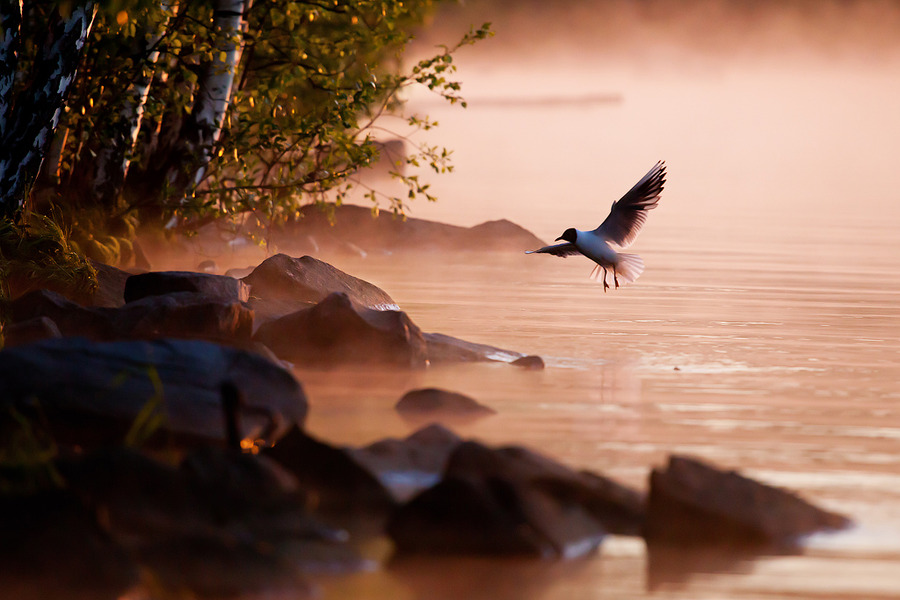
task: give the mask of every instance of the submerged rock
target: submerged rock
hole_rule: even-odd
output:
[[[253,338],[271,349],[275,354],[286,360],[306,365],[355,364],[381,364],[411,367],[425,366],[427,359],[425,342],[420,330],[403,311],[381,311],[355,306],[345,293],[333,293],[313,307],[299,311],[262,325]]]
[[[817,508],[790,492],[760,483],[732,471],[722,470],[696,459],[673,455],[665,469],[654,469],[651,475],[645,536],[648,542],[685,545],[722,544],[763,544],[776,546],[794,544],[803,536],[817,531],[840,529],[849,525],[849,520],[842,516]]]
[[[389,525],[389,532],[401,553],[451,554],[521,554],[548,558],[571,557],[584,554],[596,548],[607,531],[632,531],[639,529],[642,516],[641,496],[610,481],[605,485],[598,485],[596,475],[587,476],[528,450],[516,447],[492,449],[475,442],[462,442],[451,455],[442,479],[438,484],[422,492],[397,511]]]
[[[243,399],[241,410],[242,437],[273,441],[293,425],[303,425],[307,412],[307,402],[301,386],[288,371],[255,354],[206,342],[181,340],[130,341],[98,343],[79,338],[62,338],[0,351],[0,406],[12,406],[26,413],[38,412],[48,418],[60,437],[84,445],[121,442],[125,434],[148,404],[159,403],[148,416],[156,414],[161,421],[160,434],[167,432],[185,441],[193,439],[220,442],[226,438],[221,393],[222,383],[229,382],[236,387]]]
[[[355,306],[379,310],[400,310],[392,298],[377,286],[352,276],[326,263],[309,256],[293,258],[284,254],[276,254],[263,262],[241,280],[251,288],[251,304],[261,321],[289,314],[320,302],[332,293],[343,292]]]
[[[249,286],[240,280],[224,275],[218,275],[210,273],[200,273],[185,271],[158,271],[133,275],[126,280],[123,296],[126,303],[133,302],[144,298],[182,292],[189,292],[201,295],[207,299],[228,303],[237,302],[247,302],[249,298]]]
[[[473,419],[496,414],[496,411],[463,394],[435,388],[424,388],[407,392],[395,405],[395,410],[405,417],[417,420],[448,418],[458,418]]]
[[[440,333],[424,333],[429,359],[433,364],[464,362],[500,362],[513,363],[526,357],[521,353],[503,349],[485,344],[470,342]]]

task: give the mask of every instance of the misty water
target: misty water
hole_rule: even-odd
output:
[[[812,537],[801,555],[735,560],[688,555],[673,567],[653,563],[639,539],[607,538],[597,556],[563,563],[475,559],[405,561],[370,572],[324,580],[326,596],[364,598],[884,598],[900,596],[900,199],[894,179],[900,151],[900,51],[878,35],[899,18],[889,3],[822,3],[819,15],[761,14],[748,24],[724,10],[706,12],[709,27],[693,12],[680,22],[670,11],[661,18],[626,12],[489,11],[480,15],[474,2],[471,13],[447,13],[416,51],[429,52],[428,41],[445,42],[459,24],[493,18],[498,37],[459,54],[457,62],[470,108],[448,107],[419,91],[410,95],[410,107],[441,122],[431,141],[453,148],[456,172],[433,180],[437,204],[411,203],[411,215],[465,225],[508,217],[549,242],[568,227],[593,228],[605,216],[609,206],[660,158],[668,161],[668,186],[632,251],[644,256],[646,271],[634,285],[607,293],[587,278],[592,266],[586,259],[471,252],[463,255],[328,257],[337,266],[384,288],[421,328],[544,357],[547,369],[527,372],[501,364],[472,364],[403,372],[363,369],[335,372],[298,371],[311,399],[310,431],[333,442],[358,446],[388,436],[405,436],[422,424],[403,421],[391,407],[409,389],[435,385],[468,394],[498,411],[494,417],[451,426],[460,434],[493,444],[522,443],[575,467],[592,469],[644,490],[650,470],[674,453],[693,455],[792,491],[821,506],[848,515],[857,525],[847,532]]]

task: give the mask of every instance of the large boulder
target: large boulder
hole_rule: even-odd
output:
[[[305,365],[359,364],[380,364],[417,367],[427,365],[426,345],[421,331],[404,312],[393,310],[373,310],[355,305],[345,292],[332,293],[314,306],[263,324],[253,338],[268,347],[280,358]]]
[[[790,546],[803,536],[818,531],[845,528],[850,522],[845,517],[817,508],[790,492],[760,483],[732,471],[722,470],[694,458],[673,455],[665,469],[655,469],[651,472],[645,535],[648,543],[664,543],[682,546],[715,544],[728,545],[740,544]]]
[[[316,438],[295,427],[272,447],[265,450],[265,454],[291,473],[299,481],[300,488],[316,500],[317,507],[323,514],[341,521],[353,520],[359,517],[381,519],[396,506],[396,502],[390,493],[377,477],[358,462],[350,449],[334,446]]]
[[[10,406],[26,413],[38,412],[49,420],[58,437],[83,446],[120,442],[140,414],[146,419],[148,410],[160,420],[160,435],[169,432],[178,439],[222,442],[226,438],[222,398],[222,386],[227,383],[238,391],[241,401],[239,416],[242,437],[275,441],[292,425],[303,425],[307,412],[307,402],[302,387],[289,372],[252,353],[206,342],[170,339],[97,343],[81,338],[61,338],[0,351],[0,406]]]
[[[185,292],[143,298],[117,308],[81,306],[50,290],[36,290],[17,299],[10,304],[11,321],[15,323],[45,316],[55,322],[63,336],[80,336],[99,341],[172,337],[202,339],[240,345],[248,343],[252,333],[253,311],[238,301],[227,302],[208,298],[198,294]]]
[[[639,529],[643,515],[641,499],[638,494],[599,476],[579,473],[536,453],[517,447],[493,449],[474,442],[462,442],[451,454],[442,480],[436,485],[422,492],[397,511],[389,525],[389,532],[401,553],[452,554],[518,554],[545,557],[570,557],[585,554],[598,546],[605,532],[633,532]]]
[[[277,254],[268,258],[241,280],[251,288],[250,304],[261,321],[285,315],[318,303],[334,292],[344,292],[355,306],[379,310],[400,310],[393,299],[377,286],[352,276],[326,263],[309,256],[293,258],[284,254]]]
[[[185,271],[159,271],[132,275],[126,280],[123,295],[125,302],[128,303],[152,296],[157,296],[180,292],[192,292],[203,296],[207,299],[228,303],[239,302],[247,302],[249,298],[249,286],[240,280],[229,276]]]

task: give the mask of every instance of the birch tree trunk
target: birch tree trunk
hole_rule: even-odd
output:
[[[188,152],[188,161],[184,164],[171,166],[167,178],[173,191],[180,197],[185,197],[202,181],[216,144],[220,137],[243,48],[242,39],[244,14],[252,0],[214,0],[213,27],[217,36],[216,50],[199,81],[191,114],[182,127],[181,136]]]
[[[146,55],[136,80],[129,87],[124,96],[111,136],[97,154],[96,172],[92,185],[95,198],[102,206],[112,207],[116,205],[121,194],[130,164],[129,155],[135,146],[155,71],[155,66],[160,54],[156,47],[165,34],[168,19],[162,19],[155,31],[147,32],[144,47],[137,52],[141,56]],[[164,9],[170,8],[173,4],[169,2],[163,2]]]
[[[0,58],[7,60],[0,70],[0,86],[9,85],[0,105],[6,114],[1,114],[0,137],[0,217],[17,218],[22,210],[52,141],[70,84],[74,79],[97,9],[96,1],[88,0],[71,6],[71,13],[65,17],[56,12],[47,37],[34,63],[32,84],[17,99],[12,107],[10,76],[14,77],[17,64],[17,33],[10,34],[6,20],[7,14],[18,15],[18,21],[11,21],[17,31],[21,31],[21,3],[3,2],[4,35]]]

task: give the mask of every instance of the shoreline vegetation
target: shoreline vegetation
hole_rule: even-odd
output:
[[[576,470],[521,445],[494,447],[454,434],[451,424],[490,417],[496,411],[450,389],[411,390],[398,400],[397,410],[418,427],[404,439],[387,438],[366,446],[336,446],[304,429],[311,403],[289,366],[319,369],[364,365],[395,369],[439,368],[440,363],[497,360],[527,369],[544,368],[540,358],[421,330],[386,291],[304,253],[307,246],[360,257],[372,252],[465,252],[473,239],[491,238],[493,253],[534,248],[535,236],[505,220],[467,228],[385,215],[373,220],[369,208],[341,206],[335,226],[328,219],[299,221],[272,236],[290,252],[275,254],[239,277],[197,271],[129,271],[95,263],[99,286],[89,294],[23,288],[9,303],[0,360],[0,519],[0,585],[15,598],[158,597],[247,597],[276,591],[300,597],[315,594],[317,575],[386,568],[415,556],[515,556],[539,560],[564,560],[595,553],[608,534],[643,538],[657,574],[686,568],[673,557],[713,552],[727,563],[760,554],[799,552],[808,533],[848,527],[848,518],[813,507],[794,494],[683,455],[652,471],[646,495],[594,472]],[[372,540],[382,540],[380,553],[368,551]]]

